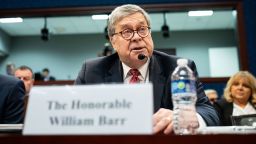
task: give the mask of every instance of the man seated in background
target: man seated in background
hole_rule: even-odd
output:
[[[34,82],[34,75],[32,69],[29,67],[24,65],[19,67],[15,70],[14,76],[18,78],[24,82],[25,87],[25,91],[26,91],[24,99],[25,104],[25,108],[26,110],[28,98],[30,91],[33,86]]]
[[[14,76],[15,68],[15,64],[13,63],[8,63],[6,66],[6,74],[12,76]]]
[[[55,77],[51,76],[50,75],[50,70],[48,68],[44,68],[42,72],[42,80],[45,81],[54,81],[55,79]]]
[[[217,91],[213,89],[206,89],[205,92],[206,95],[212,104],[217,101],[218,97]]]
[[[29,96],[30,91],[33,86],[34,82],[34,77],[32,69],[29,67],[24,65],[19,67],[15,70],[14,76],[18,78],[24,82],[26,92],[25,96]]]
[[[23,123],[24,117],[24,102],[25,88],[23,82],[19,80],[14,77],[9,76],[5,76],[0,74],[0,124],[14,124]]]

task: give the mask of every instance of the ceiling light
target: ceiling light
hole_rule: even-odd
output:
[[[107,20],[109,16],[106,14],[102,14],[104,15],[92,15],[92,19],[95,20]]]
[[[213,11],[212,10],[209,10],[205,11],[190,11],[188,12],[188,16],[209,16],[213,15]]]
[[[14,23],[23,22],[23,19],[19,17],[15,17],[17,18],[1,18],[0,21],[2,23]]]
[[[232,12],[233,17],[236,17],[237,16],[237,12],[238,11],[234,10]]]

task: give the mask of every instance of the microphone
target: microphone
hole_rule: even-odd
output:
[[[138,57],[139,60],[142,60],[146,58],[147,57],[143,54],[139,54]]]

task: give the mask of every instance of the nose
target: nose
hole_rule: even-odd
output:
[[[132,39],[132,40],[136,40],[141,39],[141,37],[138,33],[138,31],[134,31],[134,33]]]
[[[241,85],[240,83],[238,86],[239,89],[242,89],[243,87],[242,83]]]

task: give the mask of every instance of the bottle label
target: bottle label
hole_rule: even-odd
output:
[[[172,80],[171,89],[171,93],[174,94],[189,93],[196,93],[195,85],[195,81],[194,80],[190,80],[186,79],[184,80]]]

